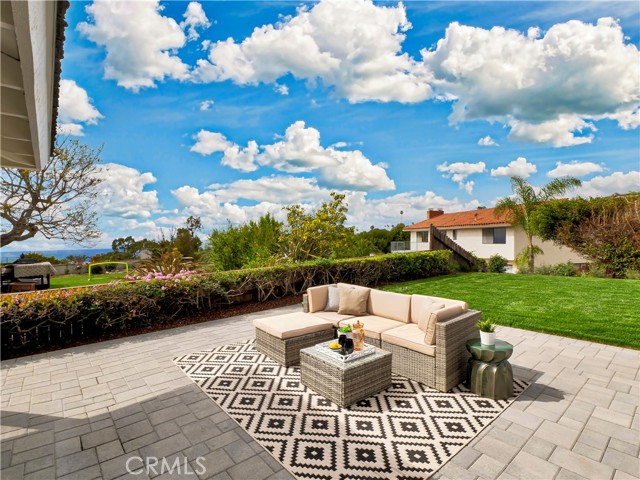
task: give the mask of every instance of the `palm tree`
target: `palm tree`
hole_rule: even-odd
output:
[[[535,254],[543,253],[540,247],[533,245],[533,237],[536,232],[531,222],[532,215],[540,204],[563,195],[573,188],[581,186],[581,181],[573,177],[564,177],[555,179],[536,191],[534,187],[520,176],[512,176],[511,181],[513,196],[504,198],[498,201],[494,211],[496,216],[507,213],[507,219],[512,225],[522,227],[527,237],[527,246],[523,254],[527,256],[529,272],[533,274]]]

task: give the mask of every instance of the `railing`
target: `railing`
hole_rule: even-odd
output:
[[[439,242],[441,245],[450,250],[459,258],[466,262],[473,267],[476,263],[475,257],[446,235],[446,232],[435,227],[436,226],[430,225],[430,236],[433,242]],[[438,245],[433,245],[431,248],[438,249]]]
[[[430,250],[429,242],[412,242],[408,241],[404,242],[403,241],[399,242],[391,242],[391,253],[398,252],[421,251],[426,251]],[[398,244],[395,246],[394,248],[394,244]]]
[[[399,252],[410,251],[411,249],[411,242],[407,241],[392,241],[390,246],[391,252]]]

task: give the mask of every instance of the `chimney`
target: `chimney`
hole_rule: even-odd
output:
[[[444,210],[440,209],[434,209],[430,208],[427,212],[427,220],[430,220],[435,218],[444,214]]]

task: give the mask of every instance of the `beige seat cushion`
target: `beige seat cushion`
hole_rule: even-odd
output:
[[[348,285],[338,284],[340,300],[339,300],[338,314],[361,316],[367,314],[367,303],[370,293],[370,289],[363,287],[352,286]]]
[[[453,305],[435,311],[430,314],[424,338],[424,342],[429,345],[436,345],[436,322],[443,321],[455,317],[465,312],[461,305]]]
[[[257,319],[253,322],[255,327],[271,335],[281,339],[286,339],[300,336],[325,330],[329,330],[333,328],[332,323],[313,315],[301,312]]]
[[[351,315],[342,315],[335,312],[322,311],[318,311],[311,314],[324,320],[331,322],[334,327],[338,327],[340,322],[340,321],[355,318],[355,316]]]
[[[404,294],[392,292],[388,292],[375,289],[371,289],[367,306],[367,312],[370,314],[403,322],[408,323],[410,319],[411,296]]]
[[[418,324],[420,330],[426,332],[430,321],[431,314],[436,311],[444,308],[446,306],[442,303],[438,303],[434,302],[432,303],[424,302],[422,306],[422,312]]]
[[[414,323],[409,323],[384,332],[382,334],[382,340],[389,343],[399,346],[424,354],[431,356],[435,356],[436,349],[436,345],[427,345],[424,341],[424,332],[419,329],[418,325]]]
[[[364,324],[365,336],[375,339],[380,340],[382,332],[403,325],[405,323],[381,317],[372,315],[368,315],[363,317],[357,317],[359,321]],[[342,326],[355,323],[355,319],[342,321],[340,322],[340,326]]]

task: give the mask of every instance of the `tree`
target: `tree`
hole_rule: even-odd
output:
[[[128,236],[125,238],[117,238],[112,241],[112,249],[114,252],[125,253],[131,253],[133,247],[136,241],[132,236]]]
[[[354,228],[344,226],[348,205],[344,203],[345,195],[331,192],[331,202],[323,202],[321,206],[316,212],[306,213],[300,204],[284,207],[287,212],[287,225],[283,235],[280,253],[283,259],[296,262],[319,258],[326,258],[333,257],[335,252],[343,247],[349,237],[354,235]]]
[[[218,269],[225,270],[237,269],[263,265],[272,263],[278,251],[282,227],[282,223],[278,221],[270,214],[266,214],[257,221],[251,221],[245,225],[233,226],[230,221],[226,229],[214,230],[209,238],[210,256],[211,261]]]
[[[536,254],[542,253],[541,249],[533,244],[533,238],[536,233],[536,229],[532,221],[532,217],[537,208],[543,203],[565,194],[569,190],[582,184],[578,178],[569,177],[557,178],[540,188],[536,194],[536,189],[520,176],[512,176],[511,182],[513,197],[507,197],[498,201],[494,210],[496,217],[507,213],[507,219],[512,225],[521,227],[527,238],[527,246],[524,255],[528,256],[528,266],[530,274],[534,272],[534,260]]]
[[[606,269],[607,274],[616,277],[623,277],[631,272],[640,270],[640,193],[635,192],[623,195],[585,199],[581,198],[558,200],[541,205],[532,219],[541,238],[572,249]]]
[[[41,171],[17,170],[3,167],[1,177],[2,209],[0,213],[3,223],[0,246],[4,247],[12,243],[27,240],[39,233],[48,239],[59,239],[80,244],[97,239],[101,233],[97,227],[97,214],[94,209],[97,188],[102,180],[97,175],[99,167],[101,148],[93,149],[74,140],[66,140],[56,145],[53,155]]]

